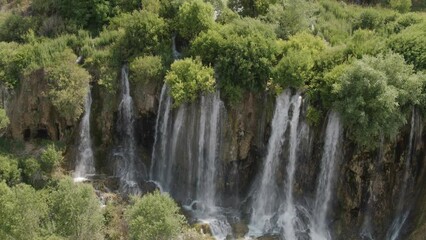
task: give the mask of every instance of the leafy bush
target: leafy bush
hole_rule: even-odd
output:
[[[9,188],[5,183],[0,181],[0,238],[5,240],[20,239],[38,239],[42,233],[42,223],[47,214],[47,206],[45,201],[41,195],[28,185],[22,184]]]
[[[405,60],[409,63],[413,64],[417,70],[426,70],[426,24],[422,23],[409,27],[398,34],[392,37],[389,42],[389,47],[394,51],[404,56]]]
[[[351,57],[360,58],[365,55],[376,55],[384,51],[385,47],[383,43],[385,40],[373,31],[369,30],[360,29],[355,31],[348,41],[347,46],[346,54]]]
[[[124,34],[120,42],[117,51],[117,57],[123,60],[146,54],[150,55],[154,55],[159,52],[163,46],[162,45],[164,41],[168,41],[166,33],[166,24],[164,20],[154,13],[146,11],[136,11],[125,18],[127,22],[124,22]]]
[[[411,65],[406,65],[403,58],[396,54],[388,54],[375,57],[365,57],[361,60],[356,61],[345,69],[334,86],[337,96],[336,107],[341,114],[344,122],[350,131],[350,137],[359,144],[366,147],[375,147],[374,142],[378,142],[381,136],[392,138],[396,136],[400,127],[407,122],[403,110],[411,109],[410,105],[419,104],[424,83],[424,79],[415,74]]]
[[[274,70],[274,82],[280,84],[283,88],[290,87],[301,88],[305,82],[309,82],[315,73],[312,70],[314,66],[315,60],[324,49],[326,46],[324,42],[321,38],[312,36],[311,34],[301,33],[290,38],[283,46],[283,56]]]
[[[97,198],[94,190],[92,186],[87,184],[74,184],[72,180],[68,178],[60,180],[58,186],[52,190],[48,197],[49,205],[49,209],[52,222],[53,232],[57,235],[65,238],[78,240],[93,239],[101,239],[101,233],[103,222],[103,217],[101,211],[100,204]]]
[[[130,239],[162,240],[171,239],[176,236],[182,231],[185,221],[184,216],[179,213],[180,210],[176,203],[167,194],[162,194],[157,191],[151,194],[147,194],[141,198],[135,197],[133,199],[133,203],[125,213],[129,226]]]
[[[23,17],[19,15],[13,14],[6,16],[2,23],[0,20],[0,41],[4,41],[9,42],[13,41],[20,42],[24,42],[25,36],[30,29],[31,29],[33,22],[33,20],[29,17]]]
[[[389,0],[389,3],[390,7],[402,13],[404,13],[410,11],[412,4],[411,0]]]
[[[174,106],[178,106],[183,103],[195,100],[201,93],[208,92],[213,92],[215,89],[215,80],[213,75],[214,71],[212,68],[203,66],[200,61],[187,58],[182,60],[175,61],[171,66],[171,70],[167,73],[165,79],[166,83],[170,86],[171,90],[171,94],[174,100]]]
[[[219,83],[222,89],[229,90],[236,87],[245,90],[262,91],[266,88],[266,84],[271,76],[271,71],[277,52],[276,37],[272,26],[253,19],[246,18],[244,19],[236,19],[232,23],[213,29],[203,32],[193,41],[191,49],[192,55],[201,57],[203,63],[214,66],[219,79]],[[230,97],[232,92],[224,91],[225,97]]]
[[[10,186],[17,184],[20,180],[20,170],[18,167],[18,160],[15,159],[6,155],[0,155],[0,182],[4,181]]]
[[[5,110],[1,108],[0,109],[0,134],[3,129],[4,129],[9,125],[10,121],[7,115]]]
[[[205,3],[201,0],[191,0],[185,2],[179,9],[176,19],[177,29],[178,33],[185,39],[190,40],[196,37],[200,32],[205,31],[212,27],[214,23],[213,14],[213,7],[210,3]]]
[[[130,76],[132,81],[141,83],[145,83],[151,81],[158,81],[162,80],[163,72],[163,66],[161,57],[157,56],[146,56],[144,57],[138,57],[133,60],[130,64],[130,72],[131,72]]]
[[[55,64],[50,64],[45,69],[47,76],[50,89],[48,95],[50,98],[52,103],[62,116],[68,119],[77,119],[83,112],[83,107],[89,84],[89,81],[91,77],[88,72],[75,63],[76,56],[68,48],[65,51],[57,55]]]
[[[62,152],[58,150],[55,146],[56,145],[50,144],[52,145],[48,145],[46,149],[41,153],[40,157],[40,161],[41,169],[45,172],[49,174],[50,173],[57,167],[58,167],[62,160]]]

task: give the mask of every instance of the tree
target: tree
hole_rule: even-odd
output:
[[[87,184],[75,184],[70,177],[59,181],[58,185],[49,195],[49,209],[53,228],[56,235],[71,239],[81,240],[90,239],[101,239],[101,232],[103,224],[103,218],[99,201],[92,186]]]
[[[54,107],[58,110],[61,115],[67,119],[76,120],[83,112],[83,106],[88,89],[91,76],[87,71],[75,63],[76,56],[70,49],[66,49],[61,53],[56,53],[55,61],[52,61],[45,69],[47,75],[49,90],[48,94]]]
[[[154,55],[162,49],[162,44],[168,37],[166,31],[166,24],[164,20],[154,13],[143,10],[133,12],[132,14],[125,18],[124,27],[125,32],[121,39],[118,50],[117,48],[117,57],[120,57],[123,61],[131,59],[137,56],[146,55]]]
[[[130,77],[132,81],[142,83],[146,83],[150,81],[161,81],[163,76],[164,71],[163,70],[163,66],[161,57],[157,56],[147,56],[143,57],[138,57],[133,60],[130,64]]]
[[[20,182],[20,170],[18,167],[18,163],[17,159],[8,156],[2,155],[0,155],[0,182],[4,182],[6,183],[10,186],[17,184]]]
[[[401,126],[406,123],[405,112],[411,110],[411,106],[420,104],[422,96],[422,91],[425,81],[422,76],[415,74],[412,65],[406,65],[404,60],[400,55],[390,53],[374,57],[366,56],[350,65],[346,67],[334,85],[334,90],[337,95],[337,100],[335,104],[349,130],[351,138],[360,145],[371,148],[375,146],[374,142],[378,142],[381,136],[392,138],[396,136]]]
[[[162,194],[158,191],[146,195],[141,198],[137,197],[132,198],[133,204],[125,211],[126,218],[129,224],[129,228],[130,238],[136,240],[142,239],[151,240],[164,240],[171,239],[179,234],[183,229],[185,221],[184,216],[179,213],[179,208],[175,202],[166,194]]]
[[[176,18],[177,30],[180,36],[188,40],[194,39],[200,32],[205,31],[212,27],[214,23],[213,15],[214,11],[213,6],[209,3],[205,3],[201,0],[190,0],[192,1],[187,1],[180,7]]]
[[[171,69],[166,75],[165,79],[166,83],[170,86],[171,90],[171,94],[174,100],[174,106],[178,106],[185,102],[194,101],[201,93],[208,92],[213,92],[215,89],[215,80],[213,75],[214,71],[212,68],[203,66],[199,60],[195,60],[188,58],[176,61],[171,65]]]
[[[1,108],[0,109],[0,134],[4,128],[5,129],[8,125],[9,125],[10,121],[7,115],[5,110]]]
[[[326,46],[323,40],[320,38],[307,33],[299,33],[290,38],[283,46],[283,56],[276,67],[274,69],[274,82],[278,83],[284,88],[291,86],[292,87],[299,88],[303,86],[305,82],[309,82],[315,73],[312,71],[316,59]]]
[[[18,239],[27,240],[36,239],[42,234],[42,222],[47,215],[47,206],[45,201],[42,196],[31,187],[24,184],[20,184],[10,188],[3,182],[0,182],[0,238],[7,240]]]
[[[389,0],[389,3],[390,7],[402,13],[406,13],[406,12],[410,11],[412,4],[411,0]]]
[[[237,89],[260,91],[265,90],[267,81],[271,78],[271,70],[274,63],[277,51],[276,37],[272,26],[251,18],[246,18],[242,19],[236,19],[230,23],[214,29],[203,32],[192,42],[191,50],[192,56],[200,56],[204,64],[214,66],[215,70],[218,75],[219,83],[226,97],[230,97],[234,96]]]

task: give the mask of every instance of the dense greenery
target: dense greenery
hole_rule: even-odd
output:
[[[168,195],[162,194],[157,191],[152,194],[148,194],[141,198],[137,198],[133,199],[133,203],[126,212],[126,216],[129,222],[130,239],[145,239],[149,240],[160,239],[171,239],[179,234],[182,230],[184,226],[184,216],[179,213],[180,209],[174,201]]]
[[[141,86],[149,83],[157,90],[164,81],[169,87],[175,106],[196,100],[201,95],[219,90],[228,106],[232,107],[241,102],[246,92],[276,94],[289,87],[302,93],[308,102],[307,115],[310,124],[320,124],[330,110],[337,110],[341,115],[349,138],[362,148],[371,149],[383,137],[394,139],[409,117],[413,107],[425,111],[426,95],[426,4],[419,0],[349,0],[344,2],[335,0],[228,0],[159,0],[0,0],[0,89],[12,93],[25,93],[37,86],[39,99],[47,100],[55,111],[70,126],[78,126],[77,121],[83,112],[83,104],[90,84],[94,84],[99,92],[112,100],[119,91],[119,71],[125,64],[129,67],[131,84]],[[76,184],[64,177],[61,168],[64,153],[57,145],[37,146],[38,151],[28,152],[24,148],[3,139],[10,124],[6,109],[0,108],[0,239],[117,239],[129,237],[135,239],[168,239],[176,237],[199,240],[203,237],[187,229],[175,203],[167,196],[156,193],[142,198],[135,198],[129,207],[117,201],[102,210],[91,185]],[[122,225],[124,220],[129,226],[129,233]]]
[[[171,86],[171,94],[173,97],[175,106],[180,105],[181,103],[195,100],[199,95],[201,93],[209,92],[213,92],[215,88],[215,81],[213,75],[213,69],[209,67],[202,66],[201,62],[197,60],[188,59],[176,61],[172,64],[171,69],[167,74],[165,78],[166,83]]]

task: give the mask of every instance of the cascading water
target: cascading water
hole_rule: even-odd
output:
[[[74,174],[74,181],[78,182],[83,181],[90,175],[94,174],[95,172],[94,157],[92,148],[92,144],[90,132],[90,120],[92,100],[90,87],[85,103],[84,108],[85,109],[83,117],[80,123],[80,128],[78,152],[76,162],[76,166]]]
[[[164,84],[161,91],[159,107],[157,115],[156,124],[156,130],[153,150],[151,160],[152,162],[150,170],[150,178],[155,181],[162,182],[166,182],[163,169],[167,169],[167,163],[168,155],[167,157],[168,139],[168,135],[170,130],[171,124],[170,118],[171,106],[171,98],[168,92],[169,90],[166,84]]]
[[[138,181],[142,175],[136,163],[137,159],[136,154],[136,148],[134,127],[133,108],[133,101],[130,95],[130,89],[127,69],[124,65],[121,72],[121,101],[119,105],[118,113],[117,128],[119,136],[119,146],[115,149],[113,154],[116,160],[116,176],[119,177],[120,183],[120,188],[121,192],[132,194],[140,194],[141,192]]]
[[[152,158],[151,179],[159,184],[165,192],[169,192],[174,196],[182,201],[190,204],[186,206],[199,221],[210,224],[213,234],[219,239],[224,239],[232,229],[225,217],[221,214],[217,204],[216,180],[219,166],[218,154],[220,150],[220,127],[224,105],[220,98],[219,92],[200,97],[200,101],[190,104],[184,104],[179,107],[176,114],[172,115],[171,100],[167,87],[163,85],[156,125],[156,134]]]
[[[400,236],[401,230],[405,223],[407,219],[409,214],[409,210],[406,206],[405,201],[407,193],[407,189],[409,186],[410,168],[413,157],[413,147],[416,128],[415,121],[416,123],[416,112],[414,108],[412,112],[410,135],[409,139],[408,150],[405,163],[405,169],[404,176],[399,196],[395,219],[392,223],[390,228],[387,233],[387,239],[392,240],[397,240]]]
[[[295,226],[297,219],[297,214],[295,204],[293,198],[293,194],[294,176],[296,168],[297,155],[298,139],[298,130],[300,115],[300,108],[302,101],[302,97],[297,94],[292,98],[295,98],[293,114],[290,123],[289,155],[289,159],[288,164],[286,169],[287,173],[285,194],[286,199],[285,204],[284,214],[281,215],[278,221],[280,225],[283,225],[283,234],[286,239],[296,239],[296,233]]]
[[[291,101],[291,92],[288,88],[281,95],[277,97],[275,109],[272,124],[272,131],[269,139],[267,153],[264,163],[263,170],[259,179],[260,179],[254,190],[253,195],[252,211],[251,216],[248,235],[253,236],[258,236],[264,233],[270,232],[274,230],[273,218],[276,214],[279,207],[280,201],[279,192],[281,192],[278,188],[275,178],[280,156],[285,138],[285,134],[287,130],[289,109],[293,101]],[[297,96],[297,101],[300,101],[299,96]]]
[[[313,218],[311,224],[311,239],[315,240],[332,239],[327,226],[327,216],[333,191],[334,180],[337,169],[341,155],[339,151],[342,138],[342,128],[339,117],[336,112],[331,112],[328,117],[328,121],[326,129],[325,142],[323,149],[323,154],[321,162],[321,167],[313,212]]]

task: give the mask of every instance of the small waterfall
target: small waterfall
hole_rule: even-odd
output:
[[[295,100],[293,113],[292,118],[290,122],[290,130],[289,153],[289,159],[288,164],[286,169],[287,173],[287,177],[286,182],[287,189],[285,189],[286,197],[285,207],[284,214],[281,215],[279,221],[284,227],[284,235],[285,239],[296,239],[296,233],[295,226],[297,219],[297,214],[295,204],[293,198],[293,194],[294,176],[296,168],[298,140],[298,130],[300,114],[300,108],[302,101],[302,97],[297,94],[293,97],[297,100]]]
[[[216,186],[215,182],[217,173],[217,169],[220,128],[219,129],[221,108],[223,107],[223,103],[220,99],[218,92],[212,96],[205,97],[203,96],[201,100],[201,108],[199,146],[198,164],[197,189],[197,200],[203,202],[208,211],[212,211],[216,204]]]
[[[387,239],[394,240],[398,240],[403,226],[408,217],[409,213],[409,209],[407,209],[405,202],[407,193],[407,189],[409,186],[410,168],[413,157],[413,148],[414,140],[416,129],[416,112],[413,108],[412,112],[410,133],[407,156],[406,156],[404,177],[402,182],[401,191],[399,195],[398,202],[395,219],[393,221],[390,228],[387,233]]]
[[[92,100],[91,94],[91,90],[89,87],[89,91],[85,101],[84,109],[85,109],[83,117],[80,123],[80,127],[79,142],[77,157],[76,162],[76,166],[74,174],[74,181],[78,182],[83,181],[90,175],[94,174],[95,172],[94,157],[92,148],[92,144],[90,132],[90,120]]]
[[[152,162],[150,170],[150,178],[156,181],[162,182],[166,182],[165,179],[166,178],[165,173],[166,172],[162,170],[167,168],[167,161],[168,136],[170,129],[171,125],[170,121],[171,103],[172,103],[168,88],[166,84],[164,84],[161,91],[159,106],[157,114],[156,125],[156,131],[151,160]]]
[[[328,120],[325,137],[325,141],[321,163],[321,167],[313,212],[313,217],[311,225],[311,238],[314,240],[331,239],[331,236],[328,230],[327,223],[328,219],[327,218],[331,197],[332,197],[335,174],[337,170],[337,166],[339,163],[340,154],[339,150],[342,139],[342,129],[339,116],[335,112],[331,112],[328,117]]]
[[[121,72],[121,100],[118,111],[117,128],[119,136],[119,145],[113,154],[116,159],[116,170],[115,174],[119,177],[120,183],[120,190],[125,193],[138,194],[141,192],[138,182],[142,175],[138,169],[140,169],[137,165],[135,134],[134,129],[133,104],[133,100],[130,94],[130,89],[127,69],[124,65]]]
[[[192,212],[194,217],[202,222],[210,224],[213,234],[219,239],[223,239],[231,232],[231,228],[225,216],[221,213],[221,209],[217,207],[219,198],[216,190],[217,186],[216,180],[219,169],[219,159],[222,117],[224,105],[220,98],[220,92],[203,96],[196,102],[189,104],[183,104],[178,108],[176,113],[172,115],[171,100],[167,87],[163,85],[158,113],[156,127],[156,135],[152,157],[151,178],[160,184],[164,191],[171,193],[174,197],[187,204],[185,207]]]
[[[279,158],[281,154],[288,123],[288,115],[291,103],[291,91],[287,88],[276,100],[276,104],[272,124],[272,129],[268,144],[267,154],[264,163],[263,170],[260,177],[260,182],[256,185],[253,193],[254,197],[252,205],[252,210],[249,228],[249,235],[253,235],[257,236],[272,231],[274,227],[273,218],[275,216],[280,203],[279,190],[275,179],[277,170],[279,163]]]

